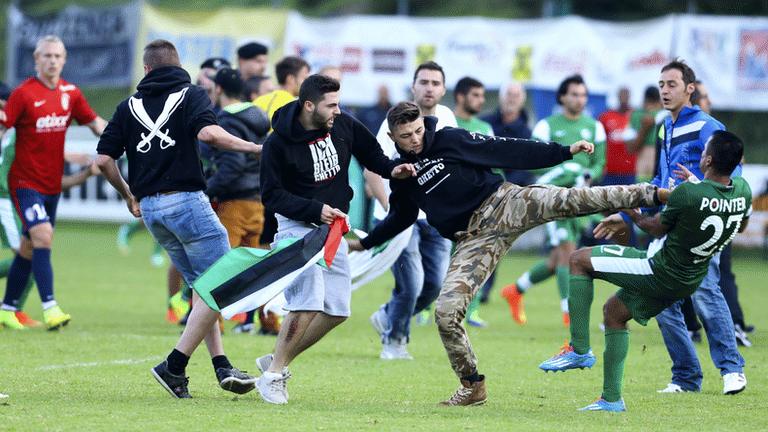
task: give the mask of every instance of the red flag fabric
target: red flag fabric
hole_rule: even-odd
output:
[[[344,234],[349,233],[350,228],[347,222],[346,218],[336,218],[331,225],[324,247],[324,260],[328,268],[330,268]]]

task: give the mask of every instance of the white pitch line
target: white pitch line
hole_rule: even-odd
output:
[[[56,370],[60,369],[81,368],[95,367],[115,365],[129,365],[140,364],[161,359],[159,356],[154,356],[141,359],[122,359],[103,362],[85,362],[65,364],[55,365],[48,365],[39,367],[35,370],[43,371]]]

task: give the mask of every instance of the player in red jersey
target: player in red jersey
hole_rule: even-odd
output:
[[[6,292],[0,311],[0,326],[20,328],[14,314],[18,306],[18,301],[30,275],[34,275],[41,299],[45,324],[51,330],[67,325],[71,317],[63,312],[54,299],[53,290],[53,274],[50,257],[57,205],[60,196],[64,162],[64,144],[66,131],[73,119],[82,125],[88,126],[97,136],[101,134],[107,123],[93,111],[78,88],[62,79],[61,75],[66,59],[66,50],[62,40],[55,36],[45,36],[38,41],[34,53],[35,67],[37,75],[26,80],[14,90],[0,116],[2,131],[15,126],[17,137],[15,159],[11,167],[8,180],[12,200],[23,226],[23,237],[8,276]]]

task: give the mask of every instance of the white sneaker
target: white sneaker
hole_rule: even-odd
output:
[[[2,403],[8,399],[9,397],[9,395],[1,393],[0,394],[0,403]]]
[[[370,321],[375,330],[381,338],[385,334],[387,330],[389,325],[388,318],[385,311],[383,305],[373,313],[370,317]]]
[[[263,400],[266,402],[273,404],[288,404],[287,381],[290,378],[290,374],[285,371],[281,373],[264,372],[257,382],[256,385]]]
[[[256,366],[262,374],[269,369],[269,365],[270,366],[273,359],[273,355],[274,354],[270,353],[256,359]]]
[[[384,360],[413,360],[413,357],[407,352],[407,343],[399,343],[390,341],[389,343],[384,343],[382,346],[382,350],[380,354],[380,358]]]
[[[687,391],[682,388],[682,387],[678,385],[673,383],[669,383],[666,388],[657,391],[657,393],[683,393]]]
[[[723,394],[730,395],[734,395],[739,393],[745,390],[747,383],[746,376],[742,373],[738,373],[734,372],[723,375],[723,379],[724,385],[723,390]]]

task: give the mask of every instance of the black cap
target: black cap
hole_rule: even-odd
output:
[[[216,74],[213,80],[215,84],[220,86],[226,94],[239,94],[243,92],[243,82],[239,71],[226,67],[219,70]]]
[[[225,67],[232,67],[229,61],[223,58],[219,57],[207,58],[200,66],[200,69],[208,68],[218,70]]]
[[[1,81],[0,82],[0,100],[8,100],[12,91],[12,89],[5,83]]]
[[[252,59],[260,55],[268,55],[268,49],[265,45],[255,42],[251,42],[242,46],[237,50],[237,54],[240,59]]]

